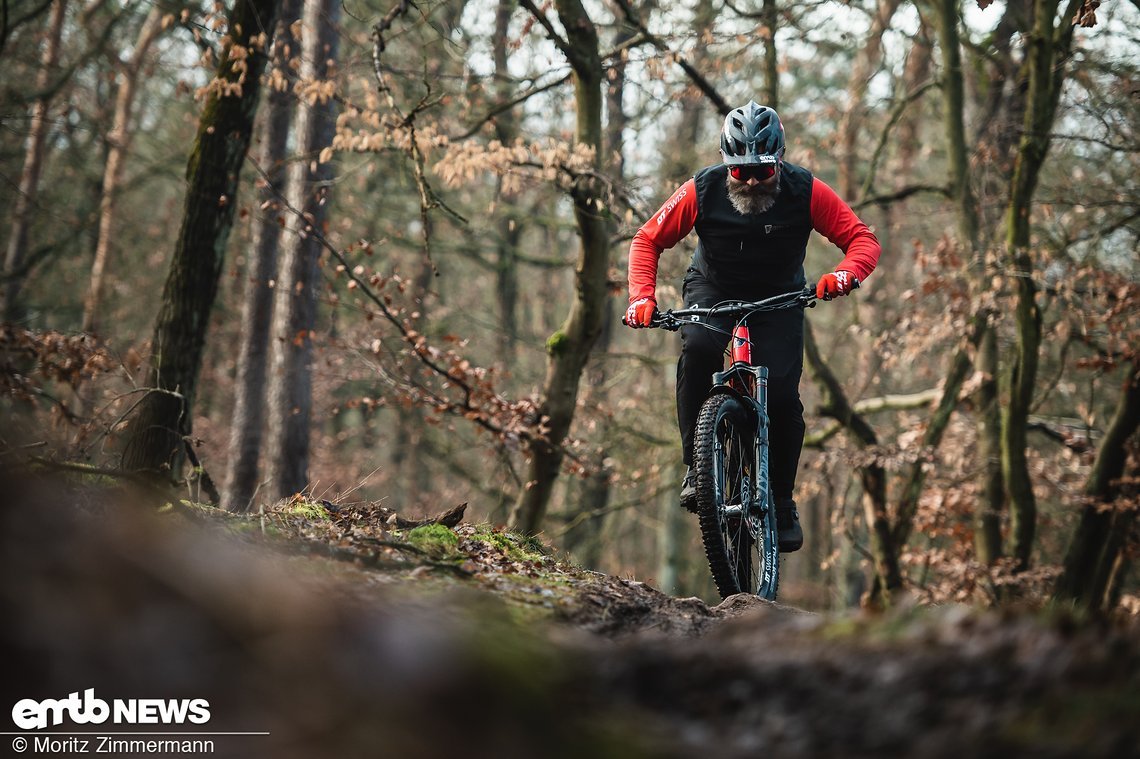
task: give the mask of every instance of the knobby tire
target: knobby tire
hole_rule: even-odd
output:
[[[755,540],[743,516],[725,516],[724,507],[741,504],[742,492],[755,493],[757,488],[767,490],[767,471],[757,472],[755,450],[755,420],[740,400],[728,394],[711,396],[704,404],[698,417],[694,443],[694,468],[696,472],[698,514],[702,540],[715,584],[723,599],[740,592],[757,594],[774,600],[778,584],[778,558],[773,511],[770,507],[762,515],[750,517],[758,534]]]

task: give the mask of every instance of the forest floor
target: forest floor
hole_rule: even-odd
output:
[[[294,500],[261,514],[241,517],[180,502],[156,510],[119,485],[77,486],[26,478],[4,484],[2,576],[8,703],[24,698],[60,698],[92,687],[101,698],[208,699],[211,732],[264,732],[269,735],[217,735],[211,755],[286,757],[393,756],[783,756],[1140,756],[1140,627],[1127,620],[1088,622],[1058,611],[901,606],[887,613],[815,614],[739,595],[716,606],[668,596],[643,583],[590,572],[558,559],[543,544],[482,525],[467,524],[455,510],[438,523],[416,524],[378,506],[343,506]]]

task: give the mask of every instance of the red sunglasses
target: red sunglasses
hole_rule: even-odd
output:
[[[740,181],[747,181],[752,178],[762,181],[767,180],[775,174],[777,169],[776,164],[762,164],[760,165],[750,165],[746,166],[734,165],[729,167],[729,172],[733,179]]]

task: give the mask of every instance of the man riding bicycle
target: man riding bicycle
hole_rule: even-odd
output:
[[[807,286],[803,265],[809,236],[814,228],[845,253],[836,270],[821,277],[816,286],[816,296],[825,300],[848,294],[874,270],[881,251],[877,238],[836,193],[808,170],[784,161],[784,129],[774,109],[751,102],[728,113],[720,137],[722,163],[704,168],[674,192],[657,213],[638,230],[631,244],[628,269],[629,301],[625,322],[633,328],[649,327],[656,312],[655,291],[659,256],[696,228],[699,243],[682,282],[684,307],[709,307],[726,300],[757,300]],[[766,312],[748,319],[754,361],[769,368],[770,476],[782,552],[798,551],[804,541],[793,493],[805,428],[798,387],[802,369],[803,309]],[[677,369],[677,410],[686,472],[680,496],[682,507],[696,511],[696,482],[692,468],[694,430],[700,407],[711,387],[712,374],[721,370],[733,319],[711,320],[717,331],[691,326],[681,327],[682,347]]]

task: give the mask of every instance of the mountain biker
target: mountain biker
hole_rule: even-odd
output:
[[[751,102],[728,113],[719,140],[723,163],[703,168],[674,192],[657,213],[638,230],[631,244],[628,269],[629,303],[625,321],[633,328],[649,327],[656,308],[655,294],[659,256],[695,229],[699,240],[683,280],[684,307],[710,307],[724,300],[756,300],[807,287],[803,264],[810,232],[815,228],[845,254],[833,272],[822,275],[816,286],[816,296],[826,301],[849,293],[874,270],[881,251],[877,238],[836,193],[808,170],[785,161],[785,132],[775,109]],[[803,537],[793,493],[805,428],[798,387],[802,369],[804,315],[801,308],[756,314],[748,320],[754,361],[769,368],[769,474],[777,515],[780,551],[791,552],[802,547]],[[692,467],[694,431],[701,404],[710,390],[712,373],[720,371],[733,320],[728,318],[708,322],[722,331],[683,325],[681,353],[677,368],[677,407],[684,462],[689,468],[682,483],[681,506],[696,511],[696,479]]]

